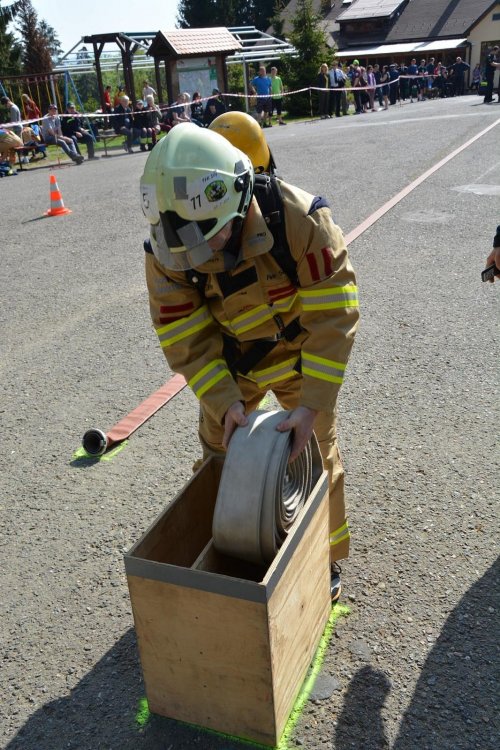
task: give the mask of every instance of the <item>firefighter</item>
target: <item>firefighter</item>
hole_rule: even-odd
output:
[[[348,556],[349,534],[343,495],[343,470],[336,441],[336,401],[358,323],[357,287],[341,229],[334,224],[326,200],[279,181],[284,218],[283,243],[279,243],[266,221],[253,189],[256,177],[249,157],[215,132],[187,124],[163,138],[149,156],[141,180],[142,209],[150,224],[150,241],[146,243],[146,275],[153,323],[171,370],[183,374],[200,403],[199,434],[204,457],[223,454],[235,429],[248,423],[246,415],[257,408],[267,391],[273,391],[282,407],[292,412],[277,428],[294,431],[290,459],[295,460],[315,431],[329,476],[331,563]],[[275,244],[285,244],[295,272],[285,272],[276,255]],[[340,594],[339,567],[332,565],[332,601]]]

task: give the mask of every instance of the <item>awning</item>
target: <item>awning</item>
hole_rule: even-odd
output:
[[[393,44],[376,45],[362,49],[349,49],[337,51],[336,58],[346,58],[373,57],[381,55],[393,55],[425,52],[446,50],[461,47],[467,42],[467,38],[461,39],[450,39],[436,40],[429,42],[416,42]]]
[[[423,43],[422,45],[415,48],[415,51],[421,52],[434,51],[439,51],[444,50],[453,49],[464,46],[468,40],[465,38],[463,39],[458,39],[436,40],[431,42]]]

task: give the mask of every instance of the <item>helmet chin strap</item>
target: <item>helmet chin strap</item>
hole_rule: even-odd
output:
[[[222,250],[224,261],[224,267],[226,271],[231,270],[237,265],[240,250],[243,219],[238,217],[233,220],[233,230],[230,237]]]

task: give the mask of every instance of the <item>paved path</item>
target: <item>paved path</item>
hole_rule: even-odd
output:
[[[351,607],[329,648],[321,676],[332,685],[331,696],[309,703],[290,740],[289,747],[418,750],[492,750],[499,745],[493,693],[499,677],[493,625],[498,618],[498,579],[495,575],[498,487],[494,445],[498,422],[498,300],[500,285],[481,285],[480,274],[499,218],[500,166],[499,125],[427,180],[350,246],[362,298],[362,322],[340,403],[342,445],[348,476],[347,488],[353,536],[352,557],[344,566],[345,601]],[[2,640],[5,649],[0,679],[0,736],[7,750],[185,750],[236,750],[239,744],[155,717],[140,731],[133,720],[143,693],[122,556],[187,480],[197,452],[195,398],[187,389],[134,435],[127,447],[110,461],[83,465],[71,460],[88,426],[109,427],[164,382],[168,374],[150,322],[144,279],[142,241],[147,229],[139,208],[138,182],[146,157],[138,152],[54,171],[71,215],[35,221],[49,206],[49,172],[43,169],[2,180],[1,309],[1,500]],[[297,125],[266,131],[281,173],[291,182],[329,198],[337,221],[346,233],[433,164],[500,117],[500,106],[483,106],[477,97],[405,105],[360,117]]]

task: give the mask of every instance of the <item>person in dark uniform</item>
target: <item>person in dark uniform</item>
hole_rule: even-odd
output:
[[[498,61],[499,46],[495,45],[487,56],[485,63],[485,77],[487,84],[484,100],[484,103],[488,104],[493,101],[493,88],[496,69],[500,67],[500,63]],[[499,102],[500,100],[500,92],[499,94]]]

